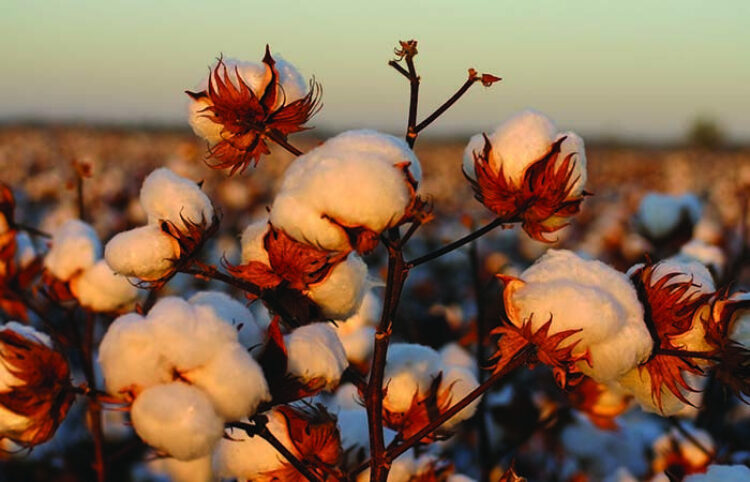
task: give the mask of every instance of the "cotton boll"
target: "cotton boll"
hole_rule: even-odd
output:
[[[284,338],[288,356],[288,364],[287,369],[288,373],[299,378],[304,382],[320,379],[325,381],[326,387],[330,389],[337,386],[343,372],[348,365],[344,349],[332,327],[326,323],[315,323],[297,328]]]
[[[675,196],[666,194],[654,193],[649,193],[641,199],[637,214],[638,223],[645,234],[654,239],[662,239],[674,231],[682,221],[688,221],[695,225],[700,217],[701,209],[700,201],[692,195]]]
[[[324,317],[334,319],[344,319],[354,314],[361,304],[367,285],[367,266],[357,254],[351,253],[346,259],[336,265],[322,282],[310,286],[308,297],[319,306]]]
[[[91,267],[87,269],[80,275],[71,280],[70,287],[73,294],[82,306],[94,311],[103,312],[113,311],[135,300],[138,293],[137,289],[123,276],[115,274],[105,260],[99,260]]]
[[[422,179],[421,165],[414,152],[403,139],[390,135],[367,129],[345,131],[326,142],[326,148],[362,153],[371,153],[379,156],[385,161],[393,165],[409,162],[409,172],[419,184]]]
[[[241,258],[243,265],[253,261],[261,262],[266,265],[270,265],[269,257],[264,245],[264,238],[268,232],[269,226],[267,218],[251,224],[243,231],[241,239],[242,254]]]
[[[236,300],[224,293],[216,291],[203,291],[195,294],[189,300],[189,304],[206,306],[212,310],[214,315],[219,318],[232,325],[238,332],[238,338],[241,345],[247,348],[253,348],[263,343],[265,336],[263,332],[257,324],[254,317],[248,308],[242,303]]]
[[[210,306],[198,305],[192,305],[179,297],[167,297],[159,300],[150,311],[148,317],[153,326],[153,335],[161,345],[162,355],[179,371],[187,371],[207,363],[213,356],[227,345],[236,344],[238,339],[237,332],[231,324],[218,317]]]
[[[357,364],[363,364],[367,362],[371,356],[373,351],[373,342],[376,332],[375,328],[367,326],[363,326],[344,335],[338,335],[346,354],[347,359],[351,362]]]
[[[574,197],[582,195],[587,181],[587,161],[585,148],[583,139],[578,135],[571,131],[567,131],[558,135],[557,139],[565,138],[560,147],[559,159],[564,159],[573,154],[572,161],[576,163],[576,167],[574,173],[573,178],[577,178],[571,193]]]
[[[222,134],[223,128],[222,124],[216,123],[211,120],[211,114],[208,108],[213,104],[205,98],[191,101],[188,108],[188,120],[192,129],[196,135],[206,140],[211,148],[223,140]]]
[[[362,408],[362,399],[356,386],[351,383],[344,383],[339,386],[336,391],[332,400],[330,401],[329,406],[335,409],[348,410]]]
[[[293,64],[285,60],[278,55],[275,55],[276,67],[279,77],[280,91],[278,95],[277,106],[287,105],[307,95],[309,90],[309,86],[302,75]]]
[[[69,220],[53,233],[52,245],[44,260],[44,267],[57,278],[63,281],[67,281],[80,272],[92,266],[101,255],[102,248],[100,240],[94,230],[90,225],[78,220]]]
[[[137,393],[146,388],[172,380],[171,366],[162,355],[160,341],[154,336],[152,324],[142,316],[134,313],[130,313],[119,317],[110,325],[100,345],[98,357],[108,392],[113,395],[119,395],[125,392],[133,392]]]
[[[222,436],[224,429],[224,422],[216,413],[208,397],[199,389],[180,382],[176,382],[145,389],[132,404],[131,415],[133,426],[136,432],[146,443],[169,454],[178,460],[191,460],[208,455]]]
[[[272,400],[270,392],[261,367],[248,353],[245,348],[238,344],[230,344],[220,351],[206,364],[190,371],[183,373],[183,377],[204,391],[211,400],[218,414],[228,421],[236,420],[253,415],[260,403]]]
[[[113,271],[125,276],[132,276],[145,280],[156,280],[168,273],[173,268],[173,260],[179,256],[179,246],[177,241],[162,231],[158,225],[147,225],[117,234],[107,243],[105,250],[105,260]]]
[[[696,474],[690,475],[684,479],[684,482],[717,482],[740,481],[745,481],[750,480],[750,468],[744,465],[709,465],[705,474]]]
[[[441,398],[447,396],[441,393],[448,393],[447,397],[451,400],[451,406],[462,399],[479,386],[476,376],[469,370],[459,367],[450,367],[445,370],[438,390],[441,394]],[[454,429],[459,423],[472,417],[476,411],[478,405],[482,397],[478,397],[467,406],[445,422],[441,428],[449,431]],[[448,388],[450,392],[445,392]]]
[[[579,362],[578,366],[582,372],[603,383],[613,380],[635,367],[649,356],[653,343],[643,320],[643,309],[628,278],[601,262],[584,260],[569,251],[551,250],[520,276],[526,283],[512,294],[512,309],[517,312],[513,319],[516,324],[532,316],[532,329],[536,330],[552,317],[551,334],[573,329],[581,331],[565,339],[563,347],[580,340],[573,353],[579,354],[588,349],[591,357],[591,367],[585,362]]]
[[[463,152],[462,165],[463,172],[471,179],[476,179],[475,162],[474,153],[482,154],[485,143],[484,136],[481,134],[476,134],[470,138]]]
[[[347,251],[351,248],[349,239],[343,229],[324,217],[322,212],[305,198],[294,191],[287,192],[281,191],[274,200],[270,216],[271,223],[276,227],[281,229],[294,239],[312,244],[331,251]]]
[[[338,321],[334,328],[345,350],[348,360],[354,363],[365,363],[372,354],[375,331],[374,327],[378,322],[382,308],[382,303],[379,297],[370,289],[365,295],[359,308],[355,314],[343,321]]]
[[[164,457],[156,458],[149,462],[147,466],[150,472],[157,474],[162,474],[168,477],[170,482],[213,482],[214,478],[212,473],[211,456],[207,455],[202,457],[186,461],[180,460],[170,457]]]
[[[243,430],[231,429],[228,433],[229,439],[220,440],[213,455],[213,469],[216,476],[226,478],[235,478],[253,480],[264,474],[283,467],[287,462],[279,452],[262,437],[249,437]],[[286,419],[281,412],[271,411],[265,414],[268,418],[267,428],[282,444],[294,453],[294,445],[290,439]]]
[[[168,168],[158,168],[150,173],[143,182],[140,193],[141,203],[148,216],[148,224],[157,224],[164,220],[171,222],[180,229],[188,228],[181,219],[197,224],[203,221],[210,223],[214,214],[213,206],[210,200],[195,182],[177,175]]]
[[[680,252],[676,259],[683,262],[696,261],[711,269],[713,273],[718,276],[722,276],[726,263],[726,257],[723,252],[719,247],[710,245],[698,239],[694,239],[681,247]]]
[[[420,345],[403,343],[395,343],[389,347],[383,381],[383,386],[385,393],[382,406],[389,411],[399,413],[408,411],[411,406],[415,396],[422,398],[427,394],[434,380],[443,368],[442,360],[436,351],[428,347]]]
[[[478,368],[476,362],[471,353],[470,353],[455,342],[451,342],[442,347],[439,351],[443,364],[448,367],[459,367],[468,370],[476,377],[478,373]]]
[[[644,411],[659,414],[663,416],[671,416],[680,415],[691,407],[680,400],[665,386],[661,386],[661,408],[657,403],[652,393],[651,376],[645,368],[635,367],[617,380],[616,389],[623,391],[633,396]],[[683,372],[684,379],[695,391],[681,389],[682,395],[693,405],[700,406],[703,394],[699,391],[705,383],[706,378],[699,375]]]

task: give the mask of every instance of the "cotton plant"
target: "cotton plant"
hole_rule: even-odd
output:
[[[702,263],[723,269],[716,252],[698,244],[685,245],[677,257],[638,264],[626,273],[566,249],[548,250],[529,266],[493,277],[475,244],[466,252],[459,250],[496,228],[517,225],[538,243],[560,240],[589,195],[586,148],[580,135],[561,129],[547,115],[529,108],[470,138],[456,166],[491,220],[474,231],[472,219],[440,224],[447,243],[429,252],[419,229],[438,218],[425,192],[423,167],[413,148],[420,134],[477,82],[489,87],[501,79],[472,69],[457,93],[420,121],[418,109],[417,41],[400,42],[389,65],[408,80],[411,90],[406,134],[403,139],[369,129],[347,129],[303,153],[294,140],[320,108],[320,87],[267,47],[261,63],[219,57],[197,88],[187,92],[189,124],[206,145],[206,165],[231,176],[255,168],[277,146],[293,156],[261,218],[249,210],[238,217],[243,223],[220,234],[222,211],[199,180],[160,166],[142,179],[138,201],[144,215],[140,225],[113,234],[104,246],[86,219],[85,197],[79,197],[79,219],[68,221],[49,235],[16,222],[14,193],[2,185],[0,202],[0,310],[14,320],[0,328],[0,436],[28,449],[52,439],[76,397],[83,399],[95,451],[91,474],[105,481],[111,455],[103,442],[102,409],[126,414],[135,434],[159,460],[152,467],[179,479],[438,481],[523,480],[505,460],[491,460],[504,436],[488,434],[502,409],[534,412],[526,439],[540,457],[567,452],[572,474],[619,439],[615,432],[636,405],[657,415],[691,417],[690,407],[702,404],[696,393],[711,375],[741,399],[748,396],[748,298],[723,286]],[[439,258],[451,276],[469,264],[475,287],[452,294],[463,315],[441,312],[455,339],[436,347],[417,344],[397,310],[408,301],[407,277],[429,287],[444,281],[415,271]],[[636,221],[644,239],[666,245],[686,217],[693,223],[696,199],[667,199],[646,195]],[[670,470],[676,434],[654,445],[655,457],[647,458],[641,433],[630,436],[626,469],[640,475]],[[210,265],[204,249],[218,235],[240,259]],[[466,467],[465,446],[434,443],[451,437],[477,439],[478,467]],[[542,434],[561,419],[563,451]],[[616,472],[623,462],[615,457],[601,460],[597,470]],[[686,459],[697,443],[686,436],[676,454]],[[87,176],[78,173],[79,194]],[[379,272],[377,263],[387,257],[387,267]],[[195,288],[211,280],[211,291]]]

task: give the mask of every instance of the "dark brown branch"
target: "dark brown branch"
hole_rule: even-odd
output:
[[[407,70],[400,66],[396,60],[392,60],[388,62],[388,65],[392,67],[405,77],[408,79],[409,78],[409,74]]]
[[[303,154],[303,152],[288,142],[285,137],[274,132],[267,132],[266,136],[274,142],[295,156],[299,156]]]
[[[658,347],[653,349],[652,355],[658,355],[671,356],[681,358],[690,358],[714,361],[717,362],[722,361],[719,357],[708,354],[704,352],[699,352],[676,349],[671,349]]]
[[[498,227],[506,224],[510,224],[520,221],[515,217],[506,219],[504,218],[497,218],[481,228],[457,240],[434,251],[413,260],[407,262],[406,266],[410,269],[449,253],[480,237]]]
[[[414,133],[418,134],[438,118],[466,93],[473,84],[481,79],[476,75],[474,76],[470,76],[468,80],[445,102],[426,118],[414,127]]]
[[[410,98],[407,129],[406,140],[409,146],[413,148],[418,134],[416,130],[418,103],[419,97],[420,77],[417,75],[412,53],[405,56],[409,76],[410,88]],[[414,49],[414,53],[416,53],[416,49]]]

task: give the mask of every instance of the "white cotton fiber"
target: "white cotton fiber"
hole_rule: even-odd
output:
[[[444,365],[448,367],[459,367],[467,370],[474,374],[475,378],[478,374],[478,370],[477,363],[472,354],[455,342],[450,342],[442,347],[439,352]]]
[[[443,375],[440,386],[441,396],[450,399],[450,407],[462,399],[479,386],[479,383],[475,375],[469,370],[459,367],[448,367],[443,371]],[[450,431],[463,421],[471,418],[474,414],[481,399],[481,395],[444,423],[440,428]]]
[[[216,316],[212,308],[208,306],[198,305],[192,305],[179,297],[167,297],[159,300],[150,311],[148,317],[153,326],[152,330],[153,335],[161,346],[162,353],[166,360],[173,364],[178,371],[186,371],[205,364],[220,350],[231,344],[236,344],[238,339],[236,330],[231,324]]]
[[[167,168],[158,168],[150,173],[143,182],[140,193],[140,200],[144,210],[147,214],[149,224],[157,224],[164,220],[171,222],[180,229],[187,228],[181,218],[196,224],[204,221],[210,225],[214,212],[211,201],[195,182],[177,175]]]
[[[63,281],[67,281],[82,271],[91,266],[101,257],[101,243],[95,231],[90,225],[78,220],[69,220],[53,233],[52,245],[44,260],[44,267],[57,278]]]
[[[532,316],[532,329],[536,330],[552,317],[551,335],[561,331],[581,329],[579,333],[569,336],[562,346],[579,341],[573,353],[578,355],[588,349],[591,357],[591,367],[585,362],[579,362],[578,367],[586,374],[603,383],[616,379],[646,359],[651,352],[652,341],[643,319],[643,310],[633,286],[625,275],[600,262],[585,260],[568,251],[550,250],[520,276],[525,283],[512,296],[513,309],[518,311],[513,322],[519,324]]]
[[[176,240],[162,231],[158,225],[146,225],[116,234],[106,245],[105,252],[105,260],[113,271],[124,276],[131,276],[146,280],[155,280],[161,278],[173,268],[173,260],[179,256],[179,246]]]
[[[161,345],[162,341],[154,336],[151,323],[143,317],[133,312],[119,317],[110,325],[100,345],[98,357],[108,392],[113,395],[120,395],[128,392],[137,393],[146,388],[172,380],[172,367],[162,354]]]
[[[138,292],[126,277],[114,273],[105,260],[99,260],[92,266],[88,268],[80,275],[71,280],[70,287],[72,292],[82,306],[94,311],[103,312],[113,311],[135,300]]]
[[[227,432],[229,438],[220,440],[213,455],[213,468],[216,476],[226,478],[236,478],[250,480],[254,480],[265,473],[281,468],[288,463],[280,453],[264,439],[258,436],[250,437],[243,431],[238,429],[232,429]],[[277,411],[265,412],[268,417],[267,429],[285,446],[294,454],[296,450],[290,439],[286,419],[282,413]]]
[[[325,386],[330,389],[337,386],[343,372],[348,365],[344,349],[332,327],[327,323],[315,323],[297,328],[284,338],[288,356],[288,364],[287,369],[288,373],[299,378],[304,382],[320,379],[325,381]]]
[[[226,420],[238,420],[244,417],[252,416],[261,402],[270,401],[271,395],[267,383],[260,365],[252,358],[244,347],[236,343],[228,346],[218,351],[208,363],[183,374],[184,378],[203,390],[211,400],[218,414]]]
[[[310,286],[308,297],[319,306],[324,317],[332,319],[344,319],[354,314],[361,304],[367,285],[367,266],[361,258],[355,253],[351,253],[341,262],[335,265],[327,277],[321,282]]]
[[[208,397],[199,389],[180,382],[176,382],[147,388],[135,400],[131,409],[131,415],[133,426],[137,434],[148,444],[180,460],[190,460],[208,455],[222,436],[224,429],[224,422],[216,413]]]
[[[684,480],[684,482],[713,482],[744,481],[750,481],[750,469],[745,465],[709,465],[706,473],[689,475]]]
[[[428,392],[433,382],[443,368],[441,357],[435,350],[422,345],[402,343],[394,343],[389,347],[383,381],[385,395],[383,401],[383,407],[392,412],[405,412],[411,407],[414,397],[423,398]]]
[[[225,293],[216,291],[202,291],[195,294],[188,300],[190,304],[205,306],[211,309],[216,317],[220,318],[227,323],[232,325],[237,331],[240,344],[247,348],[252,348],[262,344],[265,338],[265,334],[257,324],[254,317],[247,306]]]
[[[381,299],[370,289],[365,294],[359,308],[353,315],[344,320],[336,322],[334,328],[346,352],[347,359],[354,363],[365,363],[371,356],[375,331],[375,327],[378,323],[382,309]]]
[[[615,389],[633,396],[644,411],[659,414],[663,416],[670,416],[679,415],[690,406],[679,399],[665,386],[661,386],[661,407],[657,402],[652,392],[651,377],[646,367],[636,367],[619,378],[614,386]],[[694,391],[679,388],[682,394],[693,406],[700,406],[702,398],[701,389],[707,379],[700,375],[682,372],[683,378]]]
[[[215,482],[212,472],[211,459],[211,455],[202,457],[186,461],[180,460],[170,457],[163,457],[155,458],[147,463],[148,471],[154,474],[167,476],[170,482]]]
[[[645,195],[641,200],[637,214],[638,222],[645,234],[652,238],[659,239],[663,238],[676,229],[681,221],[687,220],[694,224],[698,222],[701,212],[701,205],[699,200],[694,196],[690,194],[679,196],[651,192]]]
[[[266,265],[271,265],[264,244],[264,238],[269,229],[268,219],[263,219],[247,226],[242,234],[241,241],[241,258],[243,265],[253,261],[261,262]]]

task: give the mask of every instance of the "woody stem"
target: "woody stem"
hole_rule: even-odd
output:
[[[472,85],[481,79],[475,76],[472,76],[447,100],[425,119],[415,126],[414,130],[415,134],[419,134],[424,129],[437,119],[465,94]]]
[[[392,229],[387,233],[390,241],[388,249],[389,258],[387,279],[383,304],[383,310],[375,337],[373,357],[369,381],[365,393],[365,404],[367,412],[372,464],[371,481],[386,481],[390,466],[390,462],[385,455],[385,446],[383,428],[383,380],[388,348],[393,322],[403,286],[408,272],[402,253],[397,229]]]
[[[295,156],[299,156],[303,154],[303,152],[288,142],[284,136],[272,131],[268,131],[270,132],[266,132],[266,136],[277,144],[282,147]]]
[[[521,221],[515,216],[511,216],[507,218],[499,217],[475,231],[453,242],[413,260],[407,262],[406,266],[410,269],[432,260],[438,258],[467,244],[500,226]]]
[[[93,360],[94,332],[96,318],[94,314],[87,312],[86,315],[83,337],[79,337],[77,327],[73,326],[72,328],[76,336],[83,361],[83,369],[85,378],[90,390],[96,390],[96,383]],[[90,428],[94,443],[94,448],[95,462],[94,466],[97,476],[97,481],[102,482],[106,480],[106,471],[103,442],[103,435],[101,415],[101,406],[97,400],[90,398],[88,401],[88,415],[91,426]]]
[[[407,129],[406,140],[410,148],[413,148],[417,138],[418,132],[416,131],[417,115],[420,82],[420,78],[417,74],[412,54],[407,54],[405,58],[408,71],[408,77],[410,84],[410,98]]]

